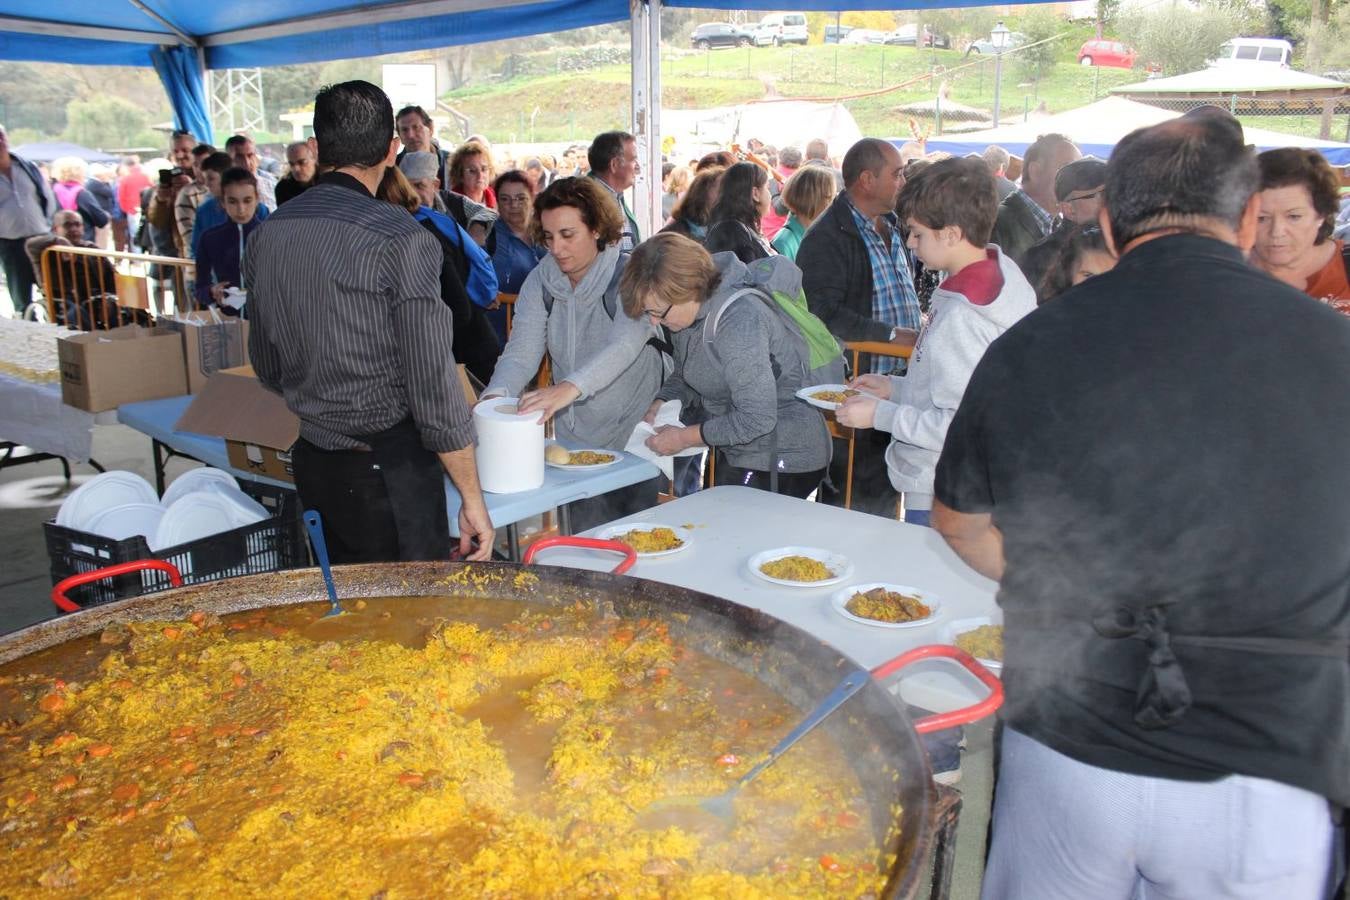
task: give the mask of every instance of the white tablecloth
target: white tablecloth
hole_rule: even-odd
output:
[[[92,429],[95,424],[113,424],[117,421],[115,411],[95,415],[62,403],[60,383],[37,384],[0,374],[0,440],[14,442],[38,451],[55,454],[73,461],[87,461],[92,455]]]

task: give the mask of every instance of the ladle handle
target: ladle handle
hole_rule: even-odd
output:
[[[315,553],[325,584],[330,603],[335,609],[339,606],[336,588],[332,576],[330,563],[323,531],[321,515],[314,509],[303,511],[302,517]]]
[[[804,737],[868,683],[871,679],[871,674],[864,670],[855,670],[848,675],[790,732],[757,764],[738,780],[737,789],[745,786],[784,753]]]
[[[83,608],[65,596],[66,591],[82,585],[143,570],[156,570],[164,572],[168,575],[172,587],[182,586],[182,577],[178,569],[170,563],[162,560],[146,559],[125,562],[68,577],[57,583],[52,590],[51,599],[55,606],[63,612],[77,612]]]
[[[912,649],[896,658],[873,669],[871,675],[880,680],[919,660],[937,657],[950,658],[968,670],[990,690],[989,695],[975,704],[959,709],[924,717],[912,723],[916,732],[924,734],[974,722],[994,713],[1003,704],[1004,694],[1001,680],[965,651],[951,645],[924,645]]]
[[[539,551],[555,547],[566,547],[612,551],[623,554],[626,558],[612,570],[612,574],[624,574],[637,563],[637,554],[629,545],[617,541],[568,536],[553,536],[534,541],[525,552],[522,563],[530,565]]]

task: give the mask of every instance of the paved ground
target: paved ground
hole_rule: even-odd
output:
[[[0,469],[0,635],[50,617],[55,612],[49,598],[52,583],[42,525],[51,518],[71,488],[64,483],[59,462],[50,461]],[[959,787],[964,797],[951,895],[954,900],[975,900],[979,894],[991,790],[991,727],[985,723],[967,729],[968,746]],[[133,470],[154,483],[149,438],[123,426],[97,426],[94,431],[93,456],[107,468]],[[176,458],[168,463],[168,480],[195,464]],[[75,484],[94,475],[86,464],[73,465]]]

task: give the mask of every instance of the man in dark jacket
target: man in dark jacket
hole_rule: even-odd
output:
[[[894,209],[904,172],[899,151],[887,141],[865,137],[846,152],[842,167],[845,189],[803,237],[796,261],[803,274],[803,285],[810,308],[838,338],[847,341],[877,341],[912,347],[920,324],[920,311],[907,253]],[[872,440],[876,433],[870,432],[855,442],[853,508],[894,518],[896,496],[887,476],[884,458],[887,439]],[[825,501],[842,505],[848,452],[836,448],[830,472],[830,484],[823,492]],[[863,368],[883,372],[895,370],[889,359],[867,360]]]
[[[1058,204],[1055,192],[1055,178],[1062,167],[1082,157],[1080,151],[1067,137],[1059,134],[1047,134],[1039,137],[1026,151],[1020,189],[1008,195],[1001,204],[991,239],[1005,254],[1020,265],[1027,250],[1050,234]]]

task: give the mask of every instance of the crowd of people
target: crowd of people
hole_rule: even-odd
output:
[[[1350,802],[1350,677],[1347,672],[1350,475],[1340,459],[1350,421],[1350,324],[1327,308],[1350,314],[1350,253],[1335,231],[1343,209],[1339,176],[1316,151],[1250,149],[1236,120],[1211,108],[1127,136],[1108,162],[1084,157],[1067,135],[1042,135],[1017,160],[999,146],[965,159],[883,140],[715,152],[662,171],[664,227],[645,235],[626,197],[639,174],[636,138],[615,130],[554,158],[501,161],[482,135],[443,148],[424,109],[394,109],[375,85],[348,81],[316,97],[313,139],[287,146],[285,177],[271,177],[248,136],[232,135],[222,152],[178,131],[161,178],[95,188],[79,168],[54,167],[50,179],[0,141],[0,253],[17,310],[32,287],[31,241],[85,243],[109,220],[107,192],[147,250],[195,262],[195,302],[250,318],[250,357],[262,383],[282,394],[302,423],[293,458],[302,505],[322,512],[334,562],[488,557],[496,537],[476,478],[470,406],[453,371],[457,360],[484,384],[480,398],[516,397],[518,413],[551,419],[565,445],[622,450],[640,424],[662,421],[645,445],[660,457],[705,450],[713,480],[842,505],[850,457],[853,509],[933,527],[973,569],[999,581],[1006,624],[1007,727],[986,897],[1131,897],[1145,881],[1167,896],[1317,897],[1330,876],[1334,808]],[[656,478],[571,505],[572,527],[582,530],[656,504]],[[852,455],[833,445],[823,414],[795,396],[831,374],[853,390],[834,416],[855,434]],[[451,546],[442,479],[447,474],[461,495],[458,549]],[[698,490],[700,467],[681,455],[674,491]],[[872,344],[846,377],[845,342]],[[1308,477],[1273,475],[1285,458]]]

